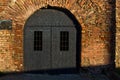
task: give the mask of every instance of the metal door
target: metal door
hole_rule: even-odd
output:
[[[30,70],[43,70],[50,69],[51,67],[51,63],[50,59],[51,55],[50,57],[51,46],[50,43],[51,43],[50,39],[51,41],[50,36],[51,36],[50,33],[50,27],[27,27],[25,28],[24,41],[24,45],[25,43],[24,48],[25,46],[24,51],[25,55],[24,53],[24,60],[25,58],[24,63],[24,69],[28,71],[28,70],[32,71]],[[35,50],[35,47],[34,49],[35,45],[34,40],[36,39],[34,39],[35,37],[35,31],[40,31],[42,34],[42,46],[41,50]]]
[[[63,12],[58,10],[50,9],[42,9],[44,10],[39,10],[34,13],[27,21],[25,25],[24,34],[24,69],[27,70],[31,71],[32,70],[46,70],[63,69],[75,68],[77,67],[76,62],[76,37],[76,30],[75,25],[71,19]],[[40,36],[39,37],[37,40],[36,36]]]
[[[24,42],[25,46],[24,45],[25,49],[26,50],[24,50],[26,54],[24,54],[25,71],[26,70],[39,70],[62,69],[76,68],[76,29],[73,27],[27,27],[25,30],[25,38]],[[35,36],[35,32],[41,32],[42,38],[42,49],[38,50],[35,50],[35,42],[34,44]],[[64,45],[63,43],[63,50],[61,50],[61,36],[63,36],[63,40],[66,36],[68,38],[67,40],[67,42],[68,40],[67,45]],[[67,35],[63,34],[60,33],[64,32],[62,33],[68,33]],[[64,49],[64,47],[67,47],[67,49]]]
[[[67,27],[52,27],[52,68],[55,69],[65,69],[76,68],[76,29],[73,27],[69,27],[69,26]],[[63,47],[61,50],[61,46]],[[63,40],[63,42],[60,41]]]

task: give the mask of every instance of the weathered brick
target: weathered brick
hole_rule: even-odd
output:
[[[24,25],[28,18],[37,10],[41,8],[46,7],[47,9],[47,5],[60,7],[68,9],[76,18],[81,26],[82,30],[81,48],[81,55],[80,60],[81,58],[81,63],[80,63],[82,67],[86,66],[87,67],[94,65],[103,65],[110,64],[110,58],[111,54],[109,53],[110,51],[111,45],[107,45],[110,44],[111,36],[110,32],[112,27],[115,26],[115,25],[112,24],[112,21],[114,17],[111,17],[115,8],[114,7],[115,3],[110,0],[35,0],[16,0],[16,2],[13,1],[15,0],[0,0],[0,18],[5,19],[12,19],[12,30],[10,31],[1,30],[0,33],[0,46],[3,46],[1,47],[0,48],[0,65],[4,65],[0,67],[0,71],[18,71],[23,70],[23,45],[23,37]],[[119,17],[119,7],[120,9],[119,2],[120,4],[119,0],[117,0],[116,6],[117,8],[116,14],[116,27],[118,27],[120,26]],[[117,57],[116,64],[116,65],[120,65],[119,61],[120,61]],[[116,36],[117,40],[118,43],[119,41],[119,36]],[[116,53],[120,53],[118,49]],[[120,44],[117,44],[117,48]],[[119,30],[116,31],[118,32],[117,35],[119,32]],[[7,57],[3,57],[3,55],[5,56]]]

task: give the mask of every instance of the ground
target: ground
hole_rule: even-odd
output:
[[[108,77],[102,74],[93,74],[87,73],[73,74],[63,74],[55,75],[41,74],[37,74],[27,73],[24,73],[20,74],[13,74],[5,75],[0,77],[0,80],[110,80]]]

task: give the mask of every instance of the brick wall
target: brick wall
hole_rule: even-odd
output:
[[[114,22],[115,16],[112,16],[115,14],[114,11],[115,6],[113,0],[16,0],[16,2],[13,1],[15,0],[1,0],[0,3],[0,19],[11,19],[12,21],[12,30],[0,30],[0,71],[18,71],[23,70],[23,35],[24,25],[27,19],[37,10],[43,7],[46,7],[47,9],[47,5],[60,7],[68,9],[76,18],[82,27],[82,37],[81,47],[82,47],[80,55],[81,55],[80,60],[81,58],[81,64],[80,62],[81,67],[99,66],[104,65],[113,64],[114,62],[114,47],[115,47],[113,43],[114,41],[114,33],[115,29]],[[112,47],[111,45],[112,43]]]
[[[119,11],[120,7],[119,3],[120,5],[120,0],[117,0],[116,3],[116,57],[115,55],[116,59],[116,67],[119,68],[120,66],[120,9]]]

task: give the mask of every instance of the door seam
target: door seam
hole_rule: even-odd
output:
[[[52,26],[50,26],[50,36],[51,38],[50,43],[51,41],[50,50],[51,48],[50,53],[50,65],[51,69],[53,69],[52,62]]]

